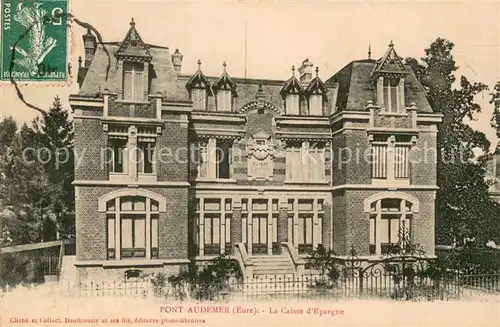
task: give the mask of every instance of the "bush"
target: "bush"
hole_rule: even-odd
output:
[[[318,280],[315,280],[312,286],[318,288],[333,288],[335,284],[338,280],[340,276],[340,270],[337,263],[336,254],[333,250],[327,250],[321,243],[312,253],[310,259],[310,264],[312,268],[319,271],[320,277]]]
[[[236,280],[241,280],[242,274],[237,261],[224,254],[211,261],[207,266],[201,267],[194,266],[190,268],[183,268],[177,275],[173,275],[166,278],[164,274],[159,273],[152,277],[150,280],[157,295],[172,296],[177,299],[183,300],[190,296],[200,300],[212,300],[218,295],[231,290],[231,284]],[[169,293],[163,291],[168,282]]]

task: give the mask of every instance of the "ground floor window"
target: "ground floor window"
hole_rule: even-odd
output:
[[[280,252],[279,234],[283,233],[288,236],[288,241],[293,243],[300,253],[311,253],[317,245],[322,243],[323,235],[323,224],[324,214],[323,199],[290,199],[287,216],[285,216],[287,221],[280,225],[280,207],[278,198],[250,198],[241,198],[241,241],[245,246],[249,255],[276,254]],[[223,252],[229,253],[234,242],[232,238],[232,229],[235,224],[232,220],[233,216],[232,198],[197,198],[194,231],[193,235],[197,245],[197,255],[217,255]],[[280,231],[280,226],[287,226],[285,231]]]
[[[383,199],[375,201],[371,204],[370,215],[370,233],[369,248],[370,254],[386,254],[398,251],[405,241],[409,241],[411,237],[411,223],[413,216],[412,203],[406,200],[400,199]]]
[[[114,259],[143,258],[158,258],[159,252],[158,248],[159,220],[159,206],[157,201],[145,197],[135,196],[126,196],[110,200],[106,203],[107,233],[107,259]]]
[[[198,255],[217,255],[223,253],[229,253],[231,249],[231,237],[232,203],[232,199],[208,198],[201,198],[197,200],[196,218],[195,220],[196,226],[194,226]]]

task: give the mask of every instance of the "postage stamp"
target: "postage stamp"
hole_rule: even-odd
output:
[[[68,30],[67,26],[68,0],[1,0],[2,12],[2,29],[1,68],[0,81],[42,82],[62,82],[67,80],[68,76],[67,68],[69,59],[68,52]]]

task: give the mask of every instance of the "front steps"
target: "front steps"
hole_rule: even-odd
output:
[[[282,255],[263,255],[259,256],[252,256],[250,257],[253,263],[253,278],[264,278],[267,276],[278,276],[284,278],[293,278],[295,274],[295,269],[289,257]]]

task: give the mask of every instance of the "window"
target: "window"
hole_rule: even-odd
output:
[[[322,243],[323,233],[323,226],[322,226],[324,215],[323,199],[288,199],[288,238],[289,242],[293,242],[294,246],[298,249],[299,253],[310,253],[317,245]]]
[[[126,172],[125,168],[126,162],[125,158],[127,143],[127,139],[110,139],[110,143],[112,151],[111,153],[112,157],[110,161],[111,165],[110,168],[110,172],[118,173],[122,173]]]
[[[206,141],[201,141],[196,143],[195,146],[194,156],[195,156],[194,162],[197,166],[197,178],[225,179],[232,178],[232,148],[233,144],[232,140],[226,140],[211,138]]]
[[[376,135],[373,140],[372,145],[372,179],[379,179],[393,180],[398,179],[410,179],[410,159],[409,157],[412,144],[412,140],[411,136],[403,135],[392,136]]]
[[[196,88],[191,90],[191,99],[193,103],[193,106],[195,110],[206,110],[207,97],[205,89],[198,89]]]
[[[386,138],[376,137],[372,144],[372,178],[381,179],[387,179],[387,156],[388,142]]]
[[[159,220],[159,205],[157,201],[143,197],[137,197],[128,196],[110,200],[106,204],[107,210],[107,254],[108,259],[131,258],[158,258]],[[145,209],[149,206],[149,210]]]
[[[394,177],[397,179],[407,179],[410,177],[409,168],[410,168],[409,161],[409,153],[411,146],[411,138],[407,136],[399,136],[395,138],[394,159]]]
[[[144,91],[145,93],[143,77],[144,73],[144,63],[128,62],[124,62],[123,67],[124,74],[123,81],[123,99],[127,100],[131,100],[142,101],[144,97]]]
[[[323,114],[323,99],[322,95],[318,95],[314,94],[309,97],[309,115],[316,116],[322,116]]]
[[[204,217],[204,244],[205,254],[220,254],[220,214],[210,213],[211,214],[206,213]]]
[[[387,112],[399,112],[399,96],[398,92],[399,78],[384,77],[384,87],[383,85],[384,90],[383,92],[385,108]]]
[[[288,94],[286,97],[285,105],[286,111],[287,114],[292,115],[299,115],[299,95],[297,94]]]
[[[137,168],[138,173],[150,174],[154,173],[154,167],[155,159],[154,155],[155,145],[154,143],[144,142],[140,142],[137,147],[138,151],[137,152],[137,164],[138,170]]]
[[[231,111],[232,104],[232,100],[231,91],[229,90],[222,90],[221,88],[217,94],[217,110],[220,111]]]
[[[286,172],[287,180],[294,181],[321,181],[325,180],[325,145],[320,143],[300,142],[290,143],[286,151]]]
[[[411,220],[413,216],[412,209],[412,203],[406,200],[398,199],[382,199],[371,204],[370,225],[370,231],[369,248],[370,254],[385,254],[398,251],[399,247],[404,246],[404,242],[410,240],[411,236]]]
[[[197,235],[196,242],[199,245],[198,250],[198,255],[217,255],[223,252],[229,253],[231,249],[231,237],[232,203],[232,199],[210,198],[201,198],[197,199],[196,218],[196,225],[194,229]]]
[[[313,219],[314,215],[313,206],[313,200],[300,200],[299,198],[298,203],[298,249],[299,253],[307,253],[313,251]]]
[[[223,179],[227,179],[232,177],[231,171],[232,159],[232,142],[228,142],[223,140],[216,140],[216,166],[217,164],[216,171],[217,175],[216,178]]]

